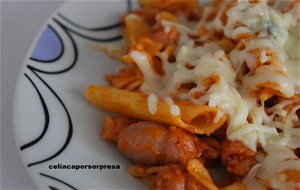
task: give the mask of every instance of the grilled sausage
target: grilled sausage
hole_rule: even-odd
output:
[[[199,158],[204,150],[208,148],[207,144],[199,139],[196,135],[189,133],[180,128],[174,127],[170,127],[168,128],[160,124],[153,122],[138,122],[128,126],[119,134],[118,141],[118,146],[119,150],[135,162],[139,164],[148,165],[158,165],[174,163],[185,165],[187,161],[193,158]]]

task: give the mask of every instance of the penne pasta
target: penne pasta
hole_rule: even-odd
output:
[[[223,188],[220,189],[222,190],[248,190],[248,189],[244,184],[240,183],[234,183],[232,184],[227,186]]]
[[[133,165],[128,168],[128,174],[129,172],[132,176],[137,177],[146,177],[157,173],[160,168],[159,166],[152,167],[148,167],[137,165]]]
[[[151,30],[150,26],[142,19],[134,14],[129,14],[131,15],[127,15],[123,20],[124,26],[125,26],[124,31],[124,36],[128,44],[131,45],[136,44],[140,37],[141,37],[145,35],[150,34]]]
[[[188,162],[187,169],[192,176],[197,179],[198,183],[199,182],[209,190],[218,190],[218,189],[215,185],[212,179],[211,178],[209,173],[202,163],[199,160],[193,159]]]
[[[226,120],[225,114],[220,115],[219,109],[214,107],[210,107],[206,105],[197,105],[187,102],[174,101],[178,106],[180,110],[180,114],[178,116],[174,116],[170,113],[170,109],[168,104],[161,100],[158,100],[157,105],[157,112],[152,115],[148,110],[147,95],[140,93],[132,92],[111,87],[105,86],[99,86],[93,85],[86,89],[85,94],[86,98],[94,105],[99,108],[103,109],[107,111],[114,112],[135,118],[154,121],[163,123],[171,125],[175,125],[193,133],[198,134],[204,134],[208,135],[212,133],[223,125]],[[214,118],[218,115],[219,119],[215,124],[214,122]]]

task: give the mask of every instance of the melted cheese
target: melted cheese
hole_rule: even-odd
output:
[[[170,107],[170,111],[171,115],[175,116],[179,116],[180,114],[180,110],[178,106],[176,105],[171,105]]]
[[[265,146],[270,139],[278,134],[276,128],[271,127],[262,125],[263,118],[258,118],[264,116],[259,113],[255,114],[253,109],[250,109],[246,102],[240,95],[236,89],[231,86],[227,85],[223,80],[221,82],[211,87],[211,89],[207,92],[212,94],[209,95],[209,106],[216,106],[220,108],[228,114],[229,118],[227,132],[227,138],[234,140],[239,140],[241,141],[250,148],[255,151],[257,143],[262,144],[260,145]],[[253,121],[251,125],[247,120],[249,114],[249,110],[252,112]]]
[[[148,100],[148,110],[150,114],[155,115],[158,109],[157,104],[158,100],[157,96],[153,93],[151,93],[148,97],[147,102]]]
[[[244,178],[243,183],[246,184],[249,189],[266,190],[266,188],[259,183],[257,179],[263,180],[268,182],[270,187],[274,189],[293,189],[300,186],[300,182],[295,182],[286,180],[290,178],[283,172],[287,170],[295,170],[299,169],[300,161],[298,157],[288,147],[275,144],[271,144],[264,148],[267,154],[266,156],[260,155],[257,159],[261,162],[256,165],[249,171],[248,175]]]
[[[278,87],[273,87],[276,89],[274,90],[279,90],[284,96],[288,98],[293,96],[295,93],[295,91],[293,83],[290,79],[289,77],[284,74],[280,73],[281,69],[280,69],[276,66],[271,65],[268,65],[257,68],[254,75],[248,74],[244,77],[243,82],[243,87],[246,91],[250,92],[254,90],[257,90],[258,84],[271,83],[275,84],[274,83],[278,85]]]
[[[241,1],[227,11],[227,15],[228,19],[224,25],[221,20],[222,14],[221,10],[214,21],[215,26],[218,31],[223,31],[225,36],[229,38],[236,39],[239,35],[244,34],[257,34],[261,37],[271,36],[277,40],[279,44],[283,45],[287,39],[288,35],[287,29],[290,24],[292,19],[290,14],[282,14],[279,12],[274,10],[267,6],[266,1],[262,1],[258,3],[253,4],[246,1]]]
[[[221,118],[222,118],[223,114],[219,109],[213,120],[214,123],[218,123]]]
[[[241,50],[234,49],[234,50],[230,52],[230,59],[236,68],[237,67],[245,62],[246,62],[248,68],[251,70],[253,69],[255,62],[256,56],[260,56],[258,55],[253,54],[250,52],[254,50],[263,49],[264,50],[269,49],[276,53],[278,58],[278,60],[281,65],[277,65],[284,68],[284,62],[286,61],[287,57],[286,53],[284,51],[278,44],[275,40],[265,38],[261,38],[259,39],[255,39],[244,41],[243,42],[245,46],[245,48]]]
[[[300,56],[300,26],[298,25],[289,30],[289,35],[288,39],[284,45],[284,49],[289,57],[289,58],[286,65],[288,73],[292,80],[296,89],[299,91],[300,91],[300,60],[299,62]]]
[[[184,32],[188,34],[194,35],[198,34],[198,33],[197,29],[192,29],[180,24],[178,24],[178,23],[165,20],[162,20],[162,24],[165,29],[165,33],[166,32],[171,28],[174,28],[179,31],[182,32]]]
[[[165,100],[164,101],[169,105],[170,109],[170,111],[171,115],[175,116],[179,116],[180,114],[180,108],[176,105],[174,103],[172,99],[173,98],[167,97],[163,99]]]
[[[267,156],[263,158],[262,162],[260,163],[264,166],[258,170],[257,175],[258,178],[271,182],[270,184],[272,188],[277,189],[291,189],[291,187],[295,187],[300,185],[300,183],[297,184],[293,183],[291,184],[286,181],[286,176],[282,178],[285,174],[281,173],[284,171],[290,169],[295,169],[299,168],[300,164],[300,162],[299,158],[295,155],[293,151],[288,148],[284,146],[281,146],[277,144],[270,144],[269,146],[265,148],[266,153],[267,151]]]
[[[263,50],[260,55],[260,62],[263,63],[267,62],[269,59],[267,55],[266,56],[266,52],[267,51]]]
[[[152,69],[148,59],[146,55],[144,53],[137,51],[133,51],[129,54],[138,66],[142,72],[144,77],[144,82],[141,88],[144,91],[146,91],[150,93],[154,91],[155,88],[157,88],[157,83],[159,83],[160,78],[158,74],[157,75],[153,69]]]

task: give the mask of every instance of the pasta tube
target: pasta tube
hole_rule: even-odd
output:
[[[95,106],[102,109],[107,111],[114,112],[135,118],[159,122],[180,127],[191,132],[192,133],[209,135],[222,126],[226,120],[225,114],[217,108],[204,105],[196,105],[189,102],[175,101],[175,104],[179,107],[180,111],[179,115],[175,116],[170,113],[170,109],[168,104],[161,100],[158,100],[157,105],[157,110],[155,114],[151,114],[148,109],[148,96],[142,93],[132,92],[125,90],[118,89],[113,87],[93,85],[86,89],[85,94],[86,98]]]
[[[223,190],[248,190],[248,188],[246,187],[247,186],[241,183],[234,183],[232,184],[227,186],[223,188],[220,189]]]
[[[137,165],[133,165],[128,168],[128,172],[133,176],[138,177],[145,177],[155,174],[157,174],[160,168],[160,166],[150,167],[143,166]]]
[[[202,163],[198,160],[194,159],[192,159],[188,162],[187,169],[192,176],[199,182],[208,189],[211,190],[219,190],[215,185],[209,174],[209,173]]]

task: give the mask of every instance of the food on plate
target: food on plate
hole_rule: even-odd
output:
[[[257,163],[256,159],[256,155],[254,151],[244,145],[239,141],[234,141],[224,140],[222,146],[222,154],[221,159],[222,157],[222,162],[226,167],[228,172],[233,174],[237,176],[242,176],[242,177],[246,176],[250,169]]]
[[[105,110],[118,113],[140,119],[150,120],[178,126],[193,133],[202,134],[210,134],[223,125],[226,119],[225,114],[216,108],[205,105],[199,105],[183,101],[173,102],[171,98],[166,99],[171,101],[171,106],[169,102],[159,100],[156,95],[151,94],[150,96],[141,93],[126,91],[128,90],[121,90],[116,88],[104,86],[91,86],[86,90],[87,98],[92,104]],[[150,104],[154,105],[149,107]]]
[[[285,1],[267,0],[217,0],[199,4],[197,0],[139,0],[140,8],[126,13],[122,18],[124,29],[124,42],[106,46],[105,53],[123,63],[118,73],[108,73],[105,78],[110,85],[92,85],[86,89],[85,96],[94,106],[116,114],[104,116],[101,136],[104,140],[116,143],[119,151],[134,162],[128,169],[129,174],[144,180],[150,189],[159,190],[167,189],[178,190],[234,190],[287,189],[300,190],[300,119],[300,0]],[[216,165],[224,166],[223,176],[218,178],[212,168]]]

